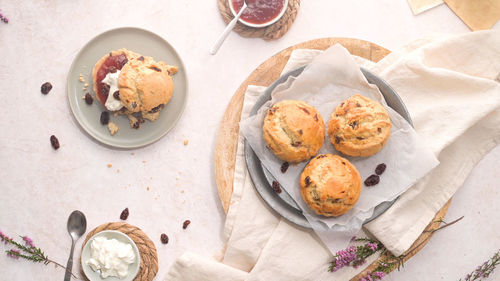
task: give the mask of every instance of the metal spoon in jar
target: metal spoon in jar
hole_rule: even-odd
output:
[[[236,24],[236,23],[241,16],[243,12],[247,7],[247,5],[246,0],[243,0],[243,5],[238,13],[234,18],[227,26],[223,32],[219,37],[215,43],[210,50],[211,55],[215,55],[220,47],[227,37]]]
[[[85,215],[81,212],[75,209],[70,215],[67,222],[67,226],[68,232],[72,239],[72,245],[70,255],[67,264],[66,269],[66,273],[63,281],[70,281],[71,277],[73,262],[73,254],[76,241],[85,233],[86,229],[86,220]]]

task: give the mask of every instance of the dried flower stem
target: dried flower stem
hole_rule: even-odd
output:
[[[477,267],[474,271],[469,274],[466,275],[464,281],[468,281],[481,280],[480,278],[487,278],[500,263],[500,250],[498,250],[489,260],[485,262],[480,266]],[[458,280],[462,281],[462,279]]]
[[[9,21],[7,17],[6,17],[0,12],[0,20],[4,22],[6,25]]]
[[[40,262],[46,265],[51,263],[62,268],[71,273],[71,274],[75,279],[79,279],[71,272],[64,266],[48,258],[41,249],[34,246],[33,241],[29,237],[25,236],[19,236],[24,240],[27,245],[23,245],[15,241],[11,238],[5,235],[0,231],[0,241],[2,241],[6,244],[10,244],[14,245],[17,249],[11,249],[6,251],[7,255],[8,256],[15,259],[22,258],[36,263]]]
[[[381,255],[386,255],[383,261],[379,261],[376,268],[360,279],[360,281],[366,281],[379,280],[392,271],[397,268],[399,270],[402,266],[403,268],[405,259],[427,242],[432,237],[428,235],[428,237],[409,250],[404,254],[396,257],[389,253],[388,251],[382,243],[376,240],[368,238],[356,238],[352,240],[356,242],[366,242],[365,246],[352,246],[344,250],[339,251],[334,255],[334,259],[330,264],[328,271],[333,272],[345,266],[351,266],[356,267],[366,262],[366,258],[381,250]],[[441,220],[435,221],[444,223],[444,225],[432,230],[426,231],[424,232],[433,233],[456,223],[463,219],[463,216],[449,223],[447,223]],[[368,246],[370,250],[366,250]]]

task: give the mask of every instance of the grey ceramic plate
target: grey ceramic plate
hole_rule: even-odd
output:
[[[117,148],[137,148],[153,143],[165,135],[176,123],[182,114],[186,104],[188,89],[185,66],[176,51],[169,43],[159,36],[149,31],[137,28],[125,27],[107,31],[94,38],[85,45],[77,55],[72,64],[67,79],[67,86],[69,103],[75,118],[85,132],[101,143]],[[95,64],[103,55],[120,48],[124,48],[145,55],[153,57],[156,61],[163,61],[168,64],[178,66],[179,72],[173,76],[174,88],[172,99],[161,112],[158,120],[151,122],[147,121],[137,130],[130,127],[127,116],[111,116],[110,120],[119,126],[119,131],[112,137],[106,126],[101,125],[99,120],[101,112],[107,109],[98,101],[93,92],[92,71]],[[94,97],[94,103],[89,107],[82,98],[86,92],[91,93]],[[81,74],[89,85],[86,91],[82,90],[83,84],[79,79]]]
[[[272,187],[272,183],[275,179],[271,174],[261,163],[249,144],[245,140],[245,156],[248,170],[255,187],[258,193],[267,204],[284,218],[297,225],[307,228],[311,228],[311,225],[303,215],[299,207],[288,193],[284,190],[279,194],[273,191]],[[405,106],[400,98],[394,90],[383,80],[374,74],[365,69],[360,69],[370,84],[374,84],[378,87],[384,97],[387,104],[409,122],[413,126],[410,116]],[[254,115],[263,104],[271,99],[271,94],[275,87],[287,80],[289,76],[297,77],[304,70],[305,66],[285,74],[268,87],[264,94],[259,98],[249,115]],[[376,218],[388,209],[395,201],[381,203],[375,209],[373,215],[364,222],[364,224]]]

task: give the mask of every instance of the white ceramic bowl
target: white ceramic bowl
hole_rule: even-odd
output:
[[[288,6],[288,0],[284,0],[283,6],[280,12],[276,17],[269,21],[261,24],[257,24],[245,21],[245,20],[240,17],[239,22],[250,27],[259,28],[265,27],[270,25],[276,22],[282,17],[286,10]],[[228,0],[229,6],[233,16],[234,16],[238,15],[233,6],[232,0]]]
[[[140,254],[137,246],[131,238],[125,234],[121,232],[112,230],[106,230],[98,233],[91,237],[87,242],[84,247],[82,251],[81,258],[81,265],[84,273],[87,278],[91,281],[132,281],[137,275],[139,271],[140,265]],[[90,248],[91,242],[97,237],[104,237],[108,239],[114,238],[123,243],[130,244],[136,256],[135,262],[129,265],[128,269],[128,273],[126,277],[121,279],[117,277],[112,277],[102,278],[99,271],[94,271],[91,267],[86,264],[86,262],[91,256]]]

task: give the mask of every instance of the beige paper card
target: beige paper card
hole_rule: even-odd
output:
[[[443,0],[465,24],[473,31],[490,29],[500,18],[500,0]]]
[[[435,7],[443,3],[443,0],[408,0],[408,2],[411,8],[414,15],[416,15],[434,7]]]

